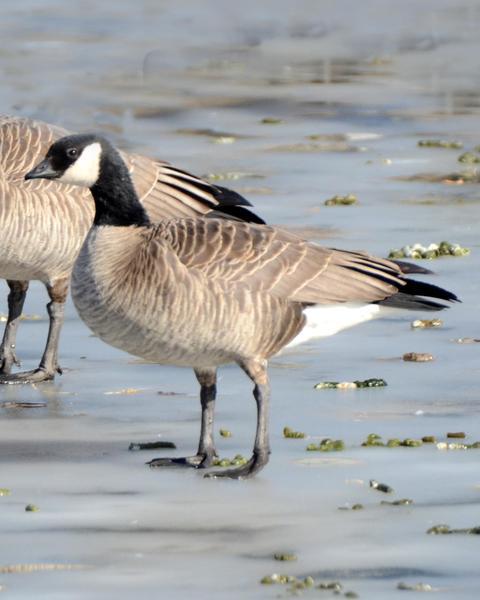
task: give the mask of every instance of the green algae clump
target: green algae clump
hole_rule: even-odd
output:
[[[285,426],[283,430],[283,434],[284,438],[291,439],[302,439],[306,437],[306,435],[304,432],[296,431],[287,426]]]
[[[307,445],[306,450],[309,451],[329,452],[340,451],[345,450],[345,444],[343,440],[333,440],[329,438],[325,438],[318,444],[312,443]]]

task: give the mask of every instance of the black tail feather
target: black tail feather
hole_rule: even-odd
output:
[[[457,296],[451,292],[435,285],[411,279],[404,279],[406,285],[400,288],[399,292],[379,302],[380,305],[395,308],[399,308],[411,310],[426,310],[433,311],[448,308],[448,305],[428,299],[433,298],[453,302],[460,302]]]
[[[427,274],[429,275],[435,273],[428,269],[417,264],[399,260],[390,260],[394,263],[399,267],[403,274]]]
[[[406,294],[400,292],[383,300],[378,302],[379,305],[394,308],[410,310],[416,310],[437,311],[449,308],[449,306],[438,302]]]
[[[459,300],[455,294],[438,286],[428,283],[411,279],[404,279],[406,285],[399,290],[404,294],[415,296],[425,296],[454,302]]]

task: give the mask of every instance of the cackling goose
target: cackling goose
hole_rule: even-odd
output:
[[[215,476],[242,478],[255,474],[267,463],[269,454],[268,425],[269,386],[266,361],[286,346],[314,337],[329,334],[378,315],[383,304],[421,309],[442,309],[446,305],[430,298],[455,302],[455,295],[439,287],[405,278],[396,263],[364,254],[321,247],[278,228],[212,218],[173,218],[154,225],[138,198],[127,168],[121,156],[107,140],[93,133],[62,138],[52,145],[43,161],[26,175],[26,179],[42,178],[89,187],[95,203],[95,218],[73,268],[72,297],[80,316],[95,334],[106,342],[137,356],[159,363],[193,367],[201,387],[200,396],[202,412],[200,440],[197,454],[191,457],[153,460],[151,466],[179,464],[204,468],[211,466],[216,454],[213,436],[213,423],[217,366],[227,363],[236,362],[254,382],[253,394],[257,404],[257,428],[252,457],[244,466],[216,472]],[[332,310],[338,319],[332,323]]]

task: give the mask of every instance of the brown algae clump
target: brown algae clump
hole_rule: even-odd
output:
[[[402,499],[391,501],[382,500],[380,503],[381,505],[400,506],[405,506],[413,504],[413,500],[406,498],[402,498]]]
[[[342,590],[342,586],[343,587],[341,583],[336,581],[332,581],[334,582],[322,582],[317,585],[317,589],[334,591],[332,592],[336,593],[338,593]]]
[[[280,561],[295,561],[297,560],[297,556],[295,554],[291,553],[275,553],[273,557],[275,560]]]
[[[435,535],[458,534],[465,534],[480,535],[480,526],[475,526],[471,528],[461,528],[453,529],[448,525],[444,524],[440,524],[432,527],[427,530],[427,534]]]
[[[447,438],[451,438],[464,439],[466,436],[465,432],[447,432],[446,436]]]
[[[286,425],[283,429],[283,434],[284,438],[291,439],[302,439],[306,437],[306,435],[304,432],[296,431],[287,426]]]
[[[432,354],[427,353],[407,352],[409,353],[405,353],[402,357],[403,361],[410,362],[429,362],[434,360],[434,358]]]
[[[411,324],[412,329],[422,329],[437,328],[443,326],[443,321],[440,319],[416,319]]]
[[[28,512],[38,512],[40,508],[33,504],[27,504],[25,507],[25,511]]]
[[[86,565],[79,564],[59,563],[19,563],[21,564],[0,565],[0,574],[9,573],[27,573],[43,571],[78,570],[86,568]]]
[[[261,119],[260,123],[264,124],[268,124],[272,125],[279,124],[283,123],[283,120],[279,118],[270,117],[266,117]]]
[[[345,445],[343,440],[333,440],[329,438],[324,438],[326,439],[321,440],[319,444],[311,443],[307,445],[306,450],[309,451],[316,451],[325,452],[340,451],[345,450]]]
[[[349,194],[344,196],[336,195],[324,201],[324,206],[347,206],[352,205],[357,203],[357,197],[353,194]]]
[[[297,581],[296,577],[291,575],[274,573],[270,575],[264,576],[260,581],[260,583],[266,585],[279,584],[283,584],[283,585],[295,582]]]
[[[420,147],[429,147],[451,149],[461,149],[463,146],[462,142],[457,141],[453,141],[430,139],[425,139],[423,140],[419,140],[417,144]]]

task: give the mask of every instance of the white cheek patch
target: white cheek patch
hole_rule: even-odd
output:
[[[100,159],[102,150],[100,143],[96,142],[85,147],[80,155],[77,159],[57,180],[65,183],[87,187],[92,187],[98,179],[100,172]]]

